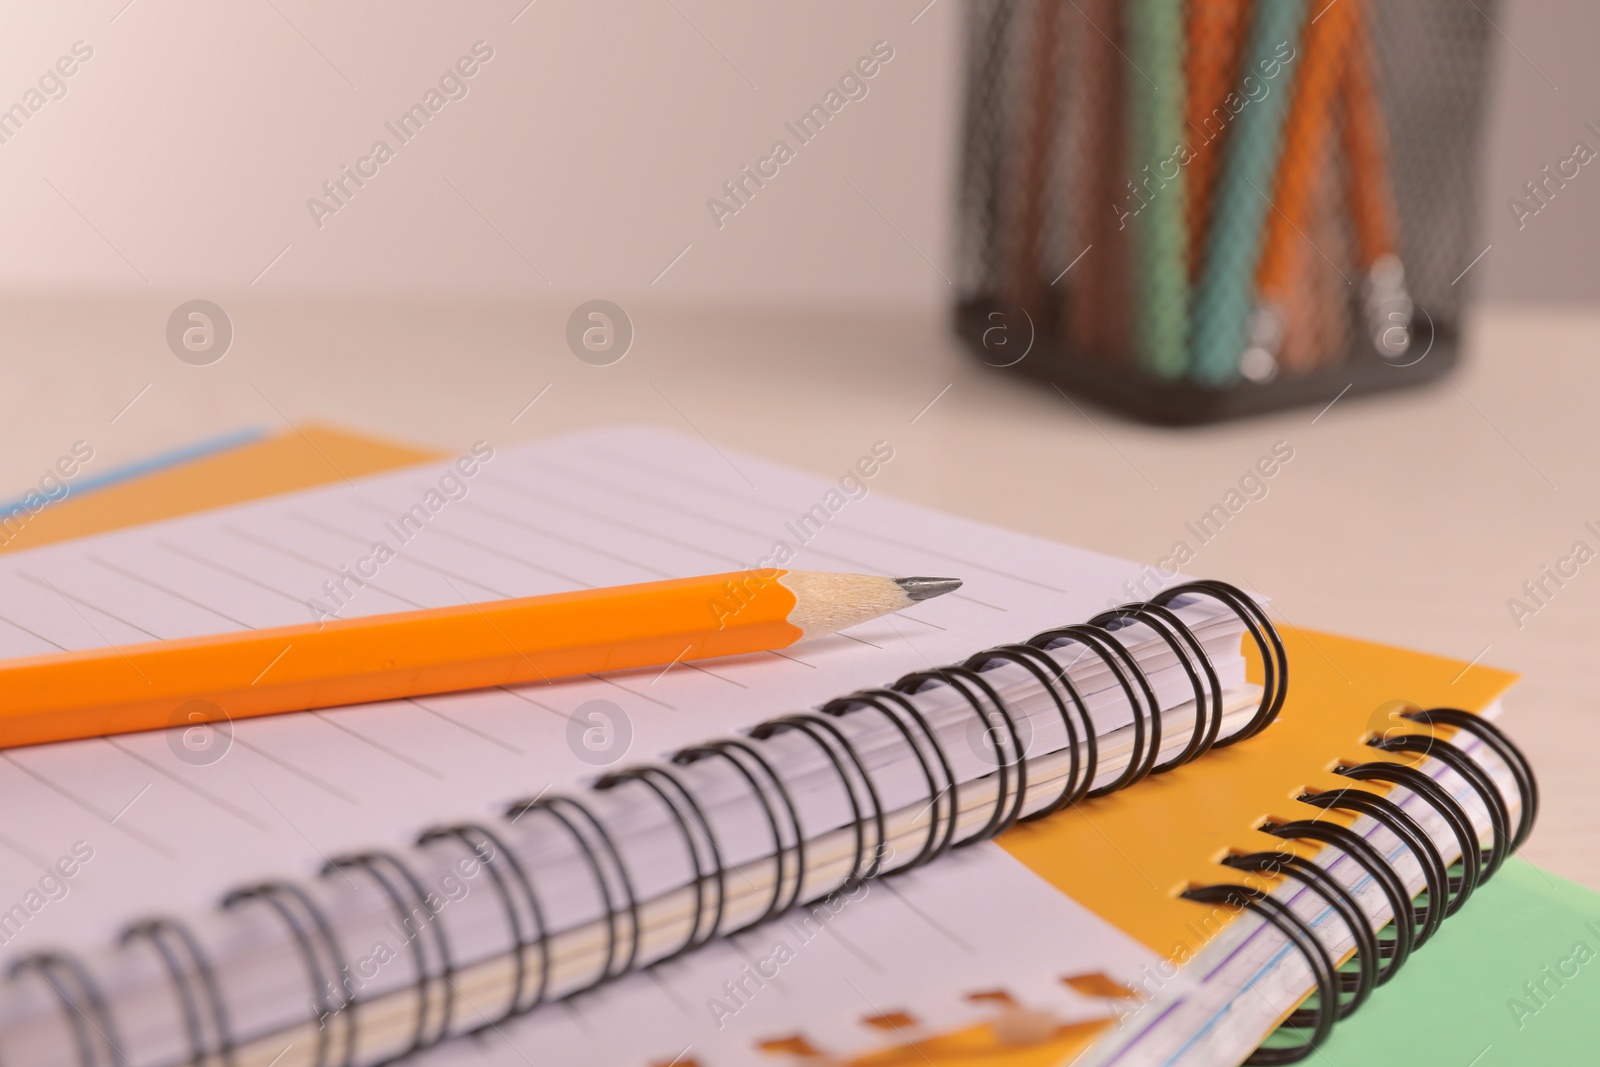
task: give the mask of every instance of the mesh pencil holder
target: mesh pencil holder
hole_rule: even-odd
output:
[[[1448,0],[974,0],[970,5],[961,197],[958,331],[985,363],[1050,382],[1150,422],[1197,424],[1415,384],[1439,377],[1455,363],[1469,267],[1475,258],[1476,165],[1493,2],[1467,5]]]

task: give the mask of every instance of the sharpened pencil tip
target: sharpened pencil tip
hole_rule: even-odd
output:
[[[927,577],[903,577],[894,579],[895,583],[903,590],[909,600],[917,602],[934,598],[962,587],[963,581],[957,578]]]

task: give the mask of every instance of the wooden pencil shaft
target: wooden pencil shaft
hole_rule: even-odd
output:
[[[1350,168],[1350,209],[1362,267],[1369,269],[1382,257],[1396,253],[1398,245],[1396,211],[1391,183],[1387,128],[1377,82],[1377,60],[1372,39],[1374,12],[1364,3],[1356,3],[1353,16],[1353,37],[1343,72],[1343,94],[1345,106],[1343,141]]]
[[[0,747],[177,726],[189,727],[231,719],[496,686],[784,648],[809,632],[825,632],[906,606],[914,598],[891,579],[769,570],[738,572],[602,589],[48,655],[0,663]]]
[[[1286,119],[1272,211],[1268,219],[1267,235],[1257,270],[1259,298],[1269,301],[1286,301],[1290,289],[1314,252],[1307,250],[1307,236],[1318,181],[1325,180],[1335,117],[1333,107],[1347,61],[1357,18],[1357,6],[1352,3],[1330,10],[1304,30],[1302,59],[1293,101]]]

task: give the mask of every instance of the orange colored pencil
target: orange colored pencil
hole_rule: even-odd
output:
[[[1302,64],[1295,86],[1295,94],[1285,126],[1284,141],[1265,240],[1256,275],[1258,305],[1270,313],[1283,316],[1293,302],[1293,289],[1306,267],[1307,256],[1318,254],[1308,246],[1307,235],[1316,201],[1316,190],[1328,165],[1334,126],[1335,106],[1357,21],[1355,2],[1331,5],[1305,29]]]
[[[1306,241],[1322,254],[1302,255],[1300,268],[1290,287],[1282,321],[1280,367],[1287,373],[1300,373],[1344,360],[1351,348],[1353,323],[1347,280],[1335,264],[1348,264],[1354,260],[1347,207],[1345,168],[1332,158],[1316,181]]]
[[[1391,179],[1388,131],[1378,87],[1378,61],[1373,42],[1373,10],[1367,3],[1351,0],[1356,27],[1343,77],[1345,115],[1343,143],[1350,167],[1349,210],[1356,238],[1357,259],[1364,273],[1362,292],[1369,340],[1382,356],[1395,359],[1410,349],[1413,307],[1399,253],[1399,221]]]
[[[1362,3],[1351,1],[1356,26],[1343,76],[1344,115],[1343,140],[1351,171],[1349,198],[1361,265],[1368,270],[1384,256],[1397,253],[1397,213],[1389,177],[1388,131],[1376,82],[1377,59],[1371,37],[1371,14]]]
[[[22,658],[0,662],[0,748],[482,688],[778,649],[889,613],[959,587],[957,579],[899,578],[765,569],[667,581]]]

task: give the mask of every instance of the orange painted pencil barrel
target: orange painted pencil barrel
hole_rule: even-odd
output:
[[[782,648],[804,637],[854,624],[958,586],[954,580],[879,578],[767,569],[400,613],[0,661],[0,747],[15,746],[551,679]]]
[[[1369,268],[1380,259],[1397,251],[1397,213],[1389,177],[1388,133],[1377,83],[1377,61],[1371,36],[1372,14],[1363,3],[1352,3],[1354,31],[1344,71],[1343,90],[1346,114],[1342,137],[1350,168],[1349,206],[1357,241],[1361,267]]]
[[[1268,230],[1257,272],[1257,287],[1261,301],[1285,303],[1306,256],[1306,235],[1315,201],[1316,185],[1326,170],[1335,114],[1333,109],[1357,21],[1357,4],[1346,3],[1330,6],[1305,30],[1303,63],[1295,85],[1295,97],[1286,121],[1283,147]]]

